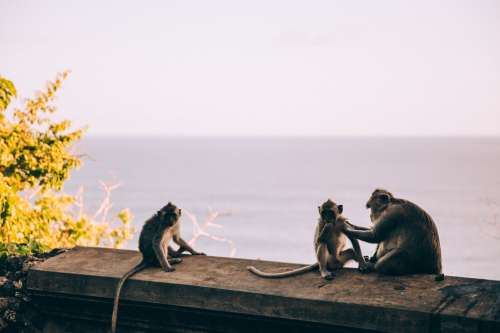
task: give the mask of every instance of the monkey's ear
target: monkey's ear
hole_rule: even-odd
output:
[[[379,196],[381,201],[385,204],[389,203],[390,200],[389,195],[385,194],[382,194]]]
[[[318,211],[321,215],[321,206],[318,206]]]
[[[179,208],[179,216],[183,215],[182,214],[182,209]]]
[[[343,205],[338,205],[337,208],[338,206],[338,210],[339,214],[342,214],[343,210]]]

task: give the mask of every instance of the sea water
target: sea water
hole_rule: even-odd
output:
[[[317,207],[328,198],[344,205],[344,213],[355,225],[370,226],[369,213],[364,204],[376,187],[386,188],[396,196],[413,201],[425,209],[437,223],[441,242],[444,272],[451,275],[500,279],[500,138],[336,138],[202,138],[138,137],[88,137],[77,146],[78,153],[84,154],[84,166],[72,174],[65,190],[73,195],[81,185],[84,189],[86,210],[90,215],[97,209],[104,196],[98,181],[121,186],[112,192],[112,213],[128,207],[134,215],[133,223],[139,231],[142,223],[167,202],[172,201],[185,211],[182,222],[183,238],[190,239],[193,234],[193,216],[200,224],[215,213],[219,214],[213,222],[221,227],[211,226],[206,230],[210,234],[227,240],[223,242],[202,236],[194,243],[197,249],[212,255],[305,263],[314,263],[313,232],[318,216]],[[374,245],[362,243],[363,254],[372,255]],[[137,249],[138,232],[125,248]]]

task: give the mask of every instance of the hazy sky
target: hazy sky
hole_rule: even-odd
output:
[[[61,114],[79,125],[89,125],[91,134],[243,135],[500,135],[500,1],[372,1],[213,1],[16,1],[0,0],[0,74],[14,80],[21,95],[29,96],[59,71],[71,69],[72,73],[60,94],[59,103]]]

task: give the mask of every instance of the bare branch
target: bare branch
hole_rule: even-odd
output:
[[[193,246],[199,238],[203,236],[218,242],[227,243],[229,247],[230,251],[229,257],[234,257],[236,253],[236,249],[235,245],[233,241],[223,237],[212,235],[207,229],[212,228],[222,229],[224,227],[221,225],[213,222],[219,217],[230,216],[232,212],[221,212],[213,211],[209,206],[209,210],[204,222],[200,225],[196,216],[190,212],[185,209],[183,211],[187,217],[191,220],[193,227],[193,234],[192,238],[188,241],[189,245]]]
[[[99,181],[99,182],[103,191],[105,195],[102,201],[100,206],[93,216],[93,219],[97,220],[100,214],[101,217],[101,223],[106,223],[108,214],[111,209],[113,205],[111,201],[111,192],[121,186],[121,183],[106,183],[100,180]]]

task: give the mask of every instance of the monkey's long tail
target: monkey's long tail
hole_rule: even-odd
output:
[[[263,272],[259,270],[253,266],[248,266],[247,269],[252,273],[260,277],[267,278],[280,278],[289,277],[301,274],[318,269],[320,264],[316,263],[311,265],[310,265],[289,271],[276,273],[271,273]]]
[[[118,310],[119,299],[122,287],[127,279],[138,272],[147,267],[147,264],[143,261],[140,262],[140,263],[123,275],[123,276],[119,281],[115,292],[114,299],[113,309],[111,323],[111,331],[112,333],[116,333]]]

